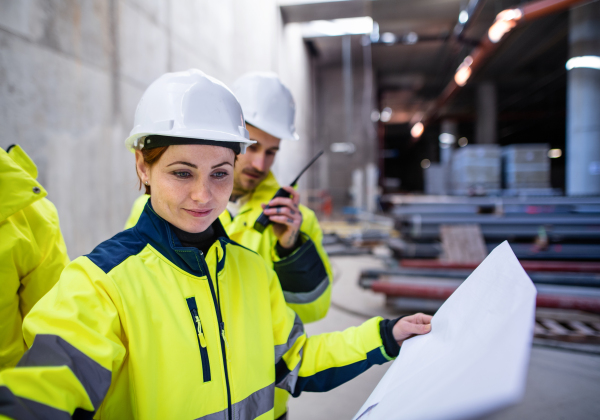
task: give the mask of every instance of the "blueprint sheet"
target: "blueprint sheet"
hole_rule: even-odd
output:
[[[466,419],[476,417],[519,401],[523,396],[534,325],[536,289],[516,258],[508,243],[504,242],[496,248],[444,303],[433,317],[432,330],[429,334],[412,338],[404,342],[399,355],[363,406],[353,419],[362,420],[396,419],[411,420]]]

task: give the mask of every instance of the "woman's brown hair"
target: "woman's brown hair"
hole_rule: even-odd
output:
[[[149,167],[156,163],[165,152],[169,146],[162,146],[164,147],[159,147],[148,149],[144,148],[141,150],[143,157],[144,161]],[[151,185],[144,185],[141,178],[139,172],[137,174],[139,181],[139,189],[141,190],[142,186],[146,187],[145,188],[145,194],[151,195]],[[136,173],[137,171],[137,165],[136,167]]]

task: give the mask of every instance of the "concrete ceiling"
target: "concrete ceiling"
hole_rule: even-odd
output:
[[[416,93],[424,100],[429,100],[437,96],[452,77],[457,67],[473,46],[485,33],[500,11],[523,2],[516,0],[480,0],[478,11],[469,21],[460,41],[452,36],[461,8],[466,6],[467,0],[351,0],[319,3],[280,6],[285,22],[301,22],[365,16],[370,16],[378,23],[380,34],[391,32],[400,37],[411,32],[418,34],[420,41],[413,45],[396,44],[392,45],[378,44],[371,45],[373,69],[380,91],[390,89],[409,89]],[[529,85],[550,68],[564,68],[567,50],[568,13],[564,13],[544,18],[530,23],[510,34],[487,65],[473,77],[473,82],[484,79],[491,79],[517,90]],[[341,37],[322,37],[310,39],[312,49],[318,53],[317,61],[318,66],[342,66]],[[362,53],[361,36],[352,36],[352,52],[355,65],[362,63]],[[457,105],[462,100],[458,96]]]

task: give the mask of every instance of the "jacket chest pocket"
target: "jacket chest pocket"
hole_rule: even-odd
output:
[[[211,377],[210,366],[207,347],[207,344],[196,302],[195,297],[191,297],[186,299],[197,337],[201,360],[203,376],[203,382],[211,382]]]

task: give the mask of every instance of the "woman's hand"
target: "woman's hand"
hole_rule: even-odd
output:
[[[287,249],[292,248],[296,243],[300,231],[300,227],[302,223],[302,215],[298,207],[300,196],[298,192],[293,188],[285,185],[283,189],[292,195],[288,198],[284,197],[277,197],[269,202],[269,206],[280,206],[263,211],[273,223],[273,231],[278,240],[280,246]],[[263,208],[266,207],[263,203]]]
[[[414,336],[426,334],[431,331],[431,322],[432,316],[421,313],[418,313],[413,315],[401,318],[394,326],[392,330],[394,338],[401,346],[403,341]]]

